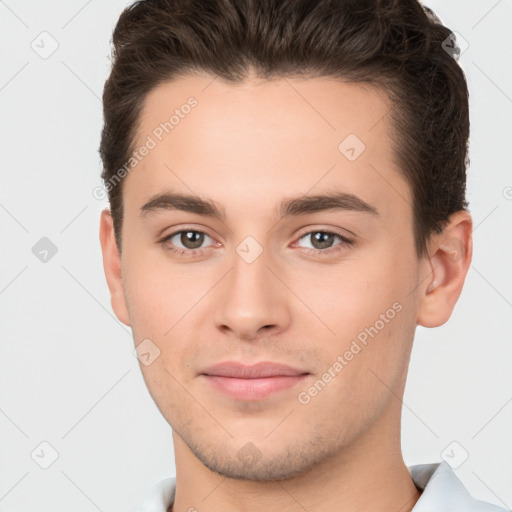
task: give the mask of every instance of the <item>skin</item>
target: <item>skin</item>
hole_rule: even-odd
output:
[[[100,236],[105,271],[114,311],[120,321],[132,328],[136,346],[147,337],[160,349],[160,355],[148,366],[141,364],[142,375],[157,406],[173,430],[177,484],[174,510],[243,511],[410,511],[420,496],[403,461],[400,444],[401,403],[416,325],[435,327],[447,322],[459,297],[472,258],[471,214],[457,211],[441,234],[431,237],[428,258],[418,259],[414,246],[411,190],[394,162],[386,95],[377,89],[321,78],[258,81],[253,75],[238,86],[199,73],[162,84],[148,94],[134,147],[141,146],[149,133],[193,95],[199,103],[123,180],[124,214],[121,255],[115,244],[111,214],[107,208],[101,213]],[[243,362],[274,361],[301,369],[310,374],[298,385],[260,401],[237,400],[221,394],[197,374],[207,366],[226,360]],[[280,219],[278,207],[283,199],[320,194],[335,190],[354,194],[375,207],[379,215],[355,211],[325,211]],[[140,208],[153,196],[164,191],[192,194],[215,201],[227,214],[223,220],[178,210],[160,211],[142,218]],[[296,397],[318,380],[366,327],[371,326],[397,302],[402,307],[310,402],[302,405]],[[203,253],[196,256],[173,254],[169,247],[193,250],[179,235],[161,243],[162,238],[180,230],[204,230]],[[337,147],[351,132],[364,142],[366,149],[355,161],[349,161]],[[264,251],[250,264],[235,249],[249,235]],[[354,241],[348,245],[336,237],[322,249],[308,231],[332,231]],[[245,446],[253,455],[243,460],[238,453]],[[327,256],[310,251],[335,249]]]

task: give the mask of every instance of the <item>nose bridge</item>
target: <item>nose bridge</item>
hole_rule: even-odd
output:
[[[245,303],[244,296],[248,299],[262,299],[265,294],[269,291],[269,276],[270,272],[267,267],[270,259],[267,251],[262,251],[257,255],[257,249],[249,243],[243,242],[236,248],[236,254],[233,258],[233,268],[231,275],[232,296],[237,299],[239,304]]]
[[[268,267],[272,265],[272,258],[270,253],[252,237],[247,237],[235,248],[232,259],[231,271],[227,274],[222,286],[216,298],[216,322],[219,327],[228,328],[236,333],[240,337],[254,337],[262,326],[273,326],[281,329],[286,319],[283,314],[286,310],[283,293],[283,286],[275,277]]]

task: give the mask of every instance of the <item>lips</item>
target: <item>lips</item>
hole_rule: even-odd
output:
[[[223,362],[208,368],[200,373],[212,376],[217,376],[247,379],[253,379],[269,377],[284,376],[297,376],[308,372],[294,368],[290,366],[271,362],[260,362],[249,366],[235,362]]]
[[[246,365],[236,362],[229,361],[220,363],[202,370],[200,374],[215,390],[238,400],[262,400],[296,385],[310,373],[287,365],[271,362],[261,362],[251,365]]]

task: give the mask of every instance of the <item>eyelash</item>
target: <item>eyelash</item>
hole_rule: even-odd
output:
[[[338,238],[342,243],[336,245],[330,248],[322,250],[323,249],[306,248],[308,255],[318,255],[322,256],[327,255],[343,250],[343,247],[354,245],[354,241],[338,233],[326,230],[320,230],[316,229],[302,234],[298,239],[299,240],[309,235],[317,233],[332,235]],[[166,247],[166,249],[179,256],[192,257],[201,256],[209,248],[193,249],[184,249],[173,247]],[[203,234],[211,238],[206,232],[194,229],[181,229],[163,238],[160,242],[163,245],[169,240],[178,234],[185,232],[191,232]]]

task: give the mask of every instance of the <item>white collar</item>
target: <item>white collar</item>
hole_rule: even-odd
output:
[[[409,467],[410,474],[415,483],[423,492],[411,512],[508,512],[504,509],[495,505],[475,499],[471,495],[456,475],[452,468],[445,460],[440,463],[426,464],[416,465]]]

